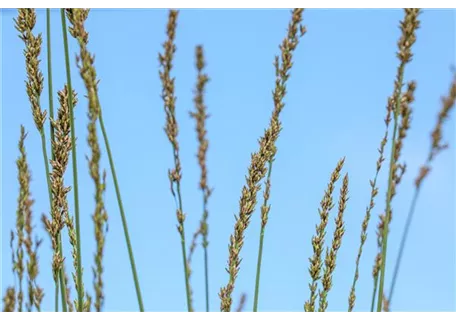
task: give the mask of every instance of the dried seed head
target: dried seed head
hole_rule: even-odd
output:
[[[18,9],[18,17],[14,21],[17,29],[20,33],[19,38],[24,42],[25,46],[24,54],[26,62],[26,70],[27,74],[26,89],[31,105],[35,125],[40,132],[43,128],[46,117],[46,110],[41,110],[40,103],[40,98],[43,87],[44,78],[39,68],[39,57],[41,50],[42,39],[41,34],[34,36],[33,31],[36,21],[36,14],[35,9]]]
[[[331,248],[326,252],[325,263],[325,268],[323,273],[322,284],[324,290],[320,291],[319,312],[323,312],[326,311],[328,304],[327,300],[327,296],[332,287],[332,275],[334,272],[336,265],[337,253],[341,245],[342,239],[345,232],[343,217],[348,199],[348,182],[349,184],[348,174],[346,174],[343,180],[343,184],[340,191],[340,195],[338,209],[338,214],[335,220],[335,225],[336,225],[333,237],[332,244]]]
[[[328,222],[329,214],[334,205],[333,202],[333,197],[334,185],[338,180],[346,158],[342,158],[338,162],[332,174],[323,198],[320,203],[320,207],[318,210],[320,218],[320,222],[316,227],[316,235],[312,237],[313,256],[309,259],[310,263],[309,271],[312,281],[309,285],[310,291],[310,297],[308,301],[306,301],[304,307],[306,312],[315,312],[315,307],[317,286],[317,282],[320,278],[321,271],[323,263],[321,257],[324,246],[324,241],[326,234],[326,227]]]
[[[275,157],[276,150],[275,143],[281,130],[281,126],[279,116],[284,106],[284,97],[286,93],[286,85],[292,65],[292,57],[299,41],[298,27],[303,34],[304,29],[301,25],[303,9],[294,9],[292,12],[292,17],[288,27],[288,32],[280,47],[281,53],[281,58],[280,63],[278,57],[275,58],[276,79],[276,85],[273,94],[274,107],[269,126],[265,131],[263,136],[259,141],[260,146],[258,151],[251,156],[251,162],[246,179],[246,183],[242,190],[242,194],[239,202],[240,210],[235,222],[234,233],[230,238],[228,266],[229,280],[226,286],[221,289],[219,295],[221,302],[221,311],[230,312],[232,303],[232,294],[239,269],[240,261],[240,252],[243,246],[244,238],[244,233],[250,223],[250,219],[257,202],[257,194],[261,187],[259,183],[265,177],[267,170],[266,163]]]

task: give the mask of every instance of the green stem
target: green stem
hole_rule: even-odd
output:
[[[185,234],[184,223],[182,223],[181,242],[182,250],[183,262],[184,266],[185,280],[186,293],[187,301],[187,306],[188,312],[192,312],[193,311],[191,301],[191,296],[189,280],[188,273],[188,269],[186,251]],[[180,182],[179,181],[175,184],[177,184],[177,192],[180,212],[183,214],[183,210],[182,199],[181,195]]]
[[[47,61],[48,83],[48,89],[49,105],[50,119],[54,119],[53,96],[52,70],[52,66],[51,45],[51,33],[50,14],[50,10],[48,7],[46,10],[47,32]],[[51,141],[54,141],[54,127],[50,124],[50,129]],[[54,157],[53,147],[51,143],[51,150],[53,159]]]
[[[398,73],[399,76],[398,79],[397,91],[395,95],[395,101],[396,105],[394,111],[394,124],[392,140],[390,164],[389,170],[388,187],[386,203],[386,208],[385,219],[382,238],[382,257],[380,273],[380,278],[378,296],[377,312],[381,312],[382,307],[384,282],[385,278],[386,268],[387,246],[388,242],[389,225],[391,214],[391,203],[393,187],[393,177],[395,162],[395,155],[396,137],[398,125],[398,117],[400,113],[400,100],[401,90],[403,82],[403,78],[405,63],[401,63]]]
[[[206,312],[209,312],[209,284],[208,265],[208,253],[207,246],[208,245],[204,246],[204,255],[205,273],[205,284],[206,302]],[[207,239],[203,239],[203,241],[207,241]]]
[[[77,263],[78,307],[80,312],[82,312],[83,306],[83,298],[84,296],[82,280],[81,246],[80,228],[79,205],[78,178],[77,167],[76,144],[76,139],[74,119],[73,100],[71,80],[71,75],[69,57],[69,52],[66,21],[64,9],[61,9],[62,30],[63,34],[65,57],[66,72],[68,89],[68,105],[70,112],[71,139],[72,143],[72,160],[73,174],[74,196],[76,228],[77,248]]]
[[[260,278],[262,259],[263,247],[265,228],[266,224],[262,223],[260,234],[259,247],[257,266],[256,277],[255,287],[253,312],[257,312],[258,310],[259,287],[260,283]],[[269,166],[268,170],[267,179],[268,183],[270,183],[272,168],[272,161],[269,161]],[[268,203],[268,198],[264,197],[263,207],[266,207]]]
[[[62,306],[62,310],[63,312],[67,312],[67,305],[66,294],[65,289],[66,291],[66,286],[64,274],[64,269],[62,264],[62,267],[59,273],[59,277],[61,290],[60,289],[61,294]],[[63,254],[62,242],[62,238],[60,232],[59,234],[59,244],[58,242],[60,252]]]
[[[263,247],[264,231],[265,227],[261,227],[260,239],[259,244],[259,249],[257,266],[256,279],[255,287],[254,302],[253,312],[257,312],[258,310],[258,301],[259,291],[260,277],[262,258]]]
[[[139,306],[140,311],[144,313],[144,308],[142,298],[135,262],[134,256],[131,243],[125,214],[122,200],[114,163],[109,142],[104,123],[103,119],[100,104],[99,106],[99,121],[103,136],[107,152],[114,183],[118,204],[121,216],[122,223],[126,242],[130,260],[131,268],[133,275],[137,298]]]
[[[371,308],[370,312],[374,312],[375,304],[375,299],[377,291],[378,285],[378,278],[379,280],[378,274],[374,279],[374,286],[373,293],[372,297]]]
[[[58,281],[55,281],[55,312],[58,312],[59,311],[58,307],[59,309],[59,286]]]
[[[396,260],[396,264],[394,270],[393,277],[388,297],[390,306],[393,295],[401,262],[406,242],[413,217],[417,200],[419,195],[420,187],[416,187],[414,195],[411,204],[407,219],[402,236],[398,255]]]
[[[46,24],[47,46],[47,61],[48,83],[48,89],[49,107],[50,119],[54,119],[53,95],[52,68],[51,42],[51,33],[50,14],[50,10],[48,7],[46,10]],[[59,274],[60,285],[61,289],[62,303],[62,309],[65,313],[67,310],[65,288],[66,288],[64,274],[64,270],[62,269]],[[54,141],[54,128],[51,123],[50,127],[51,147],[51,151],[52,159],[55,158],[52,141]],[[61,234],[59,234],[59,242],[58,244],[60,252],[63,252]],[[56,311],[58,311],[58,296],[56,299]],[[52,206],[52,193],[51,195],[51,208]],[[51,184],[48,184],[49,189]]]

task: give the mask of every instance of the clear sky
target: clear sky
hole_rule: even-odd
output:
[[[278,141],[278,152],[272,176],[271,210],[266,231],[259,308],[263,311],[301,311],[309,295],[308,259],[312,254],[311,238],[319,218],[317,210],[331,172],[339,159],[345,155],[350,180],[350,198],[345,215],[346,231],[338,257],[333,288],[328,297],[330,311],[346,310],[359,242],[361,224],[370,195],[369,179],[373,178],[379,143],[384,131],[385,104],[392,91],[398,61],[395,54],[400,31],[398,25],[404,14],[399,10],[308,10],[302,15],[308,30],[296,52],[283,114],[283,129]],[[208,155],[209,185],[215,188],[209,207],[210,306],[212,310],[219,310],[218,290],[227,283],[227,247],[251,153],[258,149],[257,140],[267,125],[273,106],[271,94],[274,84],[273,61],[291,16],[288,10],[182,10],[178,19],[175,66],[177,105],[183,173],[182,188],[188,243],[201,217],[201,196],[198,185],[200,171],[196,159],[197,144],[194,120],[189,117],[195,84],[194,49],[197,44],[204,44],[210,82],[207,89],[209,151]],[[176,228],[175,204],[169,189],[167,171],[172,165],[172,150],[163,130],[165,116],[160,95],[158,53],[165,38],[166,10],[92,10],[86,25],[90,35],[89,49],[97,55],[95,65],[100,80],[100,100],[115,160],[138,269],[145,307],[149,311],[186,311],[186,306],[180,238]],[[454,117],[444,126],[444,139],[452,146],[435,160],[433,170],[424,184],[409,239],[392,308],[398,311],[456,311],[455,206],[455,130]],[[9,230],[14,227],[18,187],[15,164],[20,123],[24,125],[29,133],[26,144],[32,175],[35,223],[44,241],[40,251],[40,274],[37,282],[45,289],[44,310],[53,310],[53,282],[50,270],[51,248],[38,217],[49,210],[39,136],[34,125],[24,85],[26,77],[22,43],[12,23],[17,11],[3,9],[1,28],[2,117],[1,290],[13,284],[9,244]],[[441,106],[440,97],[447,93],[452,76],[450,66],[455,64],[455,11],[427,10],[422,14],[412,63],[406,69],[406,80],[417,80],[412,126],[402,152],[408,169],[394,200],[394,216],[391,226],[386,284],[388,290],[400,237],[413,192],[413,182],[430,146],[430,134]],[[138,310],[121,221],[110,173],[105,199],[110,221],[104,261],[105,310],[114,311]],[[76,43],[71,37],[72,79],[80,101],[75,110],[81,207],[82,257],[85,287],[93,293],[91,270],[95,245],[92,219],[94,187],[87,166],[87,104],[84,87],[75,67]],[[356,310],[369,310],[373,283],[371,274],[376,248],[376,225],[384,204],[387,170],[383,170],[380,179],[380,191],[369,228],[369,233],[361,263]],[[242,293],[247,293],[247,310],[252,309],[261,213],[256,209],[246,234],[241,267],[233,298],[236,306]],[[62,89],[65,79],[60,11],[52,10],[53,85],[55,90]],[[194,257],[192,283],[196,310],[204,310],[203,256],[200,247]],[[45,11],[39,9],[36,30],[45,34]],[[68,271],[72,269],[66,234],[64,240]],[[43,47],[41,67],[46,78],[46,51]],[[47,109],[47,79],[41,100]],[[332,236],[334,209],[328,227],[328,235]],[[103,147],[102,166],[110,171]],[[70,168],[66,176],[66,184],[73,184]],[[68,198],[73,209],[73,194]],[[387,162],[390,151],[389,145],[386,150]]]

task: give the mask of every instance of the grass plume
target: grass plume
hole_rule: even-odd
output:
[[[88,67],[91,70],[87,75],[90,87],[93,88],[87,91],[93,95],[92,99],[95,99],[97,104],[97,115],[99,123],[101,129],[113,180],[123,228],[126,243],[129,256],[130,264],[134,282],[139,309],[142,312],[144,312],[144,308],[138,275],[131,242],[124,208],[121,196],[120,189],[114,162],[106,128],[104,123],[102,109],[98,97],[98,81],[96,78],[96,72],[93,66],[94,58],[87,49],[89,35],[85,28],[84,24],[89,14],[89,9],[66,9],[66,13],[71,25],[69,29],[70,34],[77,40],[80,48],[80,58],[84,64],[83,56],[87,56],[84,58],[93,65]],[[64,14],[62,10],[62,20]]]
[[[88,34],[84,27],[84,23],[88,14],[88,10],[84,9],[73,9],[69,15],[69,19],[72,25],[71,33],[78,41],[80,52],[77,58],[79,71],[87,91],[87,96],[89,101],[88,112],[89,123],[88,126],[88,143],[91,150],[91,157],[89,160],[89,171],[95,185],[95,211],[93,217],[95,228],[95,235],[97,246],[95,258],[95,266],[93,269],[94,276],[95,302],[95,307],[97,311],[101,311],[104,299],[102,274],[103,270],[102,260],[105,240],[104,230],[107,220],[107,214],[104,207],[103,196],[105,188],[104,175],[100,174],[99,162],[101,157],[100,149],[97,134],[97,123],[100,112],[100,107],[98,95],[98,82],[95,68],[94,67],[94,56],[87,50]]]
[[[285,39],[280,48],[282,52],[282,64],[279,63],[279,57],[276,56],[274,64],[276,76],[275,88],[273,94],[273,98],[275,110],[283,107],[283,102],[286,91],[286,84],[292,64],[291,59],[292,59],[291,54],[295,47],[293,41],[296,41],[296,46],[298,39],[296,36],[297,26],[295,19],[299,19],[296,15],[301,9],[295,9],[289,29],[288,38]],[[267,163],[267,176],[265,184],[265,190],[263,194],[263,204],[261,208],[261,227],[259,245],[255,286],[254,303],[253,311],[256,312],[258,309],[259,289],[263,248],[265,229],[267,224],[270,207],[268,203],[270,195],[272,167],[277,151],[275,143],[271,149]],[[304,35],[306,29],[302,26],[300,26],[300,36]],[[279,131],[282,129],[279,121],[278,130]],[[302,16],[302,11],[300,13]],[[278,115],[276,117],[278,120]]]
[[[54,158],[51,162],[52,169],[51,176],[51,187],[53,195],[53,204],[51,213],[52,221],[44,219],[46,228],[51,237],[54,252],[53,263],[54,277],[63,272],[63,258],[59,241],[63,228],[67,226],[72,249],[73,261],[75,269],[74,279],[78,289],[77,277],[76,275],[78,262],[77,247],[77,240],[75,234],[72,217],[70,217],[67,195],[72,188],[64,186],[64,177],[69,161],[69,154],[72,148],[72,141],[70,137],[71,126],[70,125],[70,111],[68,103],[68,88],[66,85],[63,90],[58,93],[60,105],[56,119],[51,119],[51,124],[54,130],[54,139],[52,143],[54,151]],[[74,101],[73,108],[77,101],[76,96],[73,90],[72,102]]]
[[[348,311],[352,312],[355,305],[356,295],[356,284],[358,280],[359,276],[359,265],[364,245],[367,238],[367,230],[371,215],[371,211],[372,211],[375,205],[375,199],[378,194],[377,180],[383,163],[385,159],[384,156],[384,150],[388,140],[389,126],[391,119],[391,115],[393,107],[394,100],[390,97],[387,104],[386,111],[386,115],[384,120],[385,126],[385,132],[380,144],[380,146],[378,150],[379,154],[376,164],[376,172],[373,180],[370,180],[369,182],[371,189],[371,194],[369,202],[369,206],[366,207],[366,213],[362,223],[360,241],[360,246],[357,254],[355,272],[353,282],[348,299],[349,303]]]
[[[178,10],[170,10],[169,13],[166,33],[168,38],[163,45],[164,53],[159,53],[159,60],[161,67],[159,74],[162,85],[162,96],[166,118],[165,132],[172,146],[174,162],[174,168],[168,171],[168,175],[170,182],[171,192],[178,206],[176,212],[178,223],[177,228],[181,238],[182,253],[184,268],[184,274],[187,302],[187,307],[188,311],[193,311],[188,267],[187,263],[185,239],[185,230],[184,226],[185,218],[185,214],[183,210],[181,191],[181,180],[182,176],[180,159],[179,154],[179,144],[177,139],[178,135],[178,126],[175,114],[175,105],[176,99],[174,91],[174,79],[171,74],[173,63],[174,54],[176,50],[176,46],[174,42],[177,24]]]
[[[25,224],[25,216],[31,209],[33,202],[30,198],[30,179],[31,179],[26,158],[24,142],[26,138],[25,128],[21,125],[21,132],[18,147],[20,153],[20,157],[16,161],[18,172],[17,176],[20,188],[16,215],[16,226],[17,246],[15,250],[15,255],[13,252],[14,270],[16,272],[19,284],[19,288],[17,294],[18,311],[22,313],[23,309],[24,292],[23,288],[24,266],[24,248],[25,238],[24,234]],[[14,234],[12,233],[11,242],[14,238]]]
[[[228,312],[231,310],[232,300],[232,296],[241,260],[240,255],[244,242],[244,234],[250,222],[251,215],[254,212],[257,201],[257,194],[260,189],[260,182],[265,176],[267,171],[266,164],[272,158],[275,153],[275,144],[281,129],[281,125],[279,117],[284,105],[284,99],[286,91],[286,85],[292,65],[292,61],[293,53],[299,43],[299,39],[305,32],[305,28],[301,25],[303,9],[294,9],[292,12],[292,17],[288,27],[288,32],[280,47],[281,51],[281,59],[279,63],[279,57],[275,58],[276,72],[276,87],[273,94],[274,102],[274,107],[269,126],[265,131],[263,136],[259,139],[259,150],[252,154],[245,185],[242,190],[242,194],[239,203],[239,214],[236,218],[234,229],[234,233],[230,237],[228,266],[229,280],[226,286],[221,288],[219,295],[221,302],[221,311]]]
[[[323,251],[326,232],[326,227],[328,223],[329,213],[334,206],[333,199],[333,193],[336,183],[340,177],[340,173],[343,167],[346,158],[342,158],[338,162],[334,170],[331,175],[327,188],[323,197],[320,203],[320,207],[318,210],[320,218],[320,222],[316,227],[316,235],[312,237],[313,256],[309,260],[310,264],[309,271],[312,281],[309,285],[310,293],[310,298],[304,303],[304,310],[307,312],[315,312],[315,304],[317,296],[317,292],[318,280],[320,280],[323,263],[321,255]]]
[[[405,68],[406,64],[410,62],[413,55],[411,49],[416,39],[415,31],[419,28],[420,24],[418,17],[420,13],[420,9],[405,9],[405,16],[401,24],[402,35],[398,43],[398,51],[397,56],[400,62],[395,83],[394,94],[395,104],[393,110],[394,127],[392,134],[392,141],[387,194],[386,203],[385,218],[383,222],[382,239],[382,246],[381,251],[382,255],[380,273],[377,308],[378,313],[382,310],[382,305],[385,275],[386,271],[386,264],[389,223],[391,219],[391,201],[396,189],[395,187],[400,180],[405,169],[405,167],[399,165],[398,162],[400,149],[402,145],[402,141],[409,125],[410,108],[403,108],[408,103],[407,99],[412,97],[405,95],[401,96]],[[401,128],[399,128],[399,137],[396,142],[396,137],[398,129],[400,116],[402,117]],[[413,92],[414,89],[410,85],[407,93]],[[398,174],[398,170],[402,172]]]
[[[27,257],[26,265],[27,275],[28,300],[26,304],[27,311],[31,311],[34,306],[39,312],[41,309],[41,302],[44,296],[43,289],[37,285],[37,277],[39,272],[38,259],[38,249],[42,241],[34,236],[32,206],[34,201],[31,197],[30,187],[31,175],[29,168],[24,142],[26,137],[25,129],[21,125],[21,134],[19,144],[20,157],[16,161],[18,172],[18,179],[20,187],[20,194],[18,200],[18,226],[24,229],[18,231],[19,242],[24,246]],[[20,285],[22,292],[22,283]],[[23,232],[25,229],[25,237]],[[23,255],[23,248],[21,251]],[[22,304],[22,296],[21,301]]]
[[[332,275],[334,272],[336,264],[337,253],[341,245],[342,239],[345,232],[345,228],[344,224],[343,217],[348,199],[348,187],[349,181],[348,174],[346,174],[343,180],[343,184],[340,191],[340,195],[338,207],[338,214],[335,220],[336,227],[333,236],[332,245],[330,249],[326,251],[325,263],[325,267],[323,273],[322,283],[323,289],[319,293],[319,312],[323,312],[326,311],[328,304],[327,300],[327,296],[332,287]]]
[[[203,196],[203,212],[199,227],[193,237],[192,243],[190,247],[188,268],[190,274],[190,266],[191,256],[194,251],[198,234],[202,235],[202,246],[204,250],[204,264],[205,282],[206,312],[209,312],[209,282],[208,259],[208,224],[207,222],[209,213],[208,210],[208,201],[213,189],[208,187],[207,180],[207,166],[206,162],[207,152],[209,146],[209,142],[207,138],[206,121],[209,117],[207,113],[207,107],[204,100],[205,87],[209,80],[208,75],[204,73],[205,63],[204,52],[202,46],[196,46],[196,66],[198,74],[194,100],[195,108],[195,112],[190,112],[190,116],[196,120],[196,129],[199,146],[197,156],[198,162],[201,172],[199,186]]]

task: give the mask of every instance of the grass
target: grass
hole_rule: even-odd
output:
[[[43,268],[38,256],[41,241],[32,208],[34,201],[30,187],[31,177],[25,143],[27,135],[25,128],[21,125],[17,163],[19,191],[15,228],[11,232],[12,261],[15,284],[6,288],[3,300],[3,311],[41,311],[43,298],[54,299],[54,311],[59,311],[59,298],[62,311],[103,311],[106,295],[116,294],[105,292],[104,269],[109,268],[104,259],[108,214],[105,205],[105,192],[108,185],[106,172],[102,167],[102,155],[106,151],[122,223],[139,311],[145,311],[137,270],[113,155],[102,113],[101,102],[98,92],[99,78],[96,71],[94,54],[89,51],[89,35],[85,24],[90,15],[89,9],[60,9],[67,85],[57,92],[60,107],[54,115],[53,96],[50,9],[46,10],[48,101],[47,110],[42,107],[40,100],[44,85],[44,77],[40,70],[41,34],[35,34],[36,14],[34,9],[19,9],[14,23],[25,46],[26,91],[36,129],[39,134],[46,177],[39,177],[47,183],[50,211],[42,216],[44,227],[52,242],[52,265]],[[385,159],[385,148],[390,147],[384,212],[380,214],[377,229],[377,255],[374,263],[371,311],[392,311],[394,293],[407,240],[424,180],[429,175],[435,157],[448,147],[444,142],[443,127],[454,107],[456,99],[456,74],[451,84],[448,94],[442,100],[442,106],[431,134],[431,144],[428,155],[415,180],[414,191],[393,271],[392,282],[386,295],[386,270],[392,263],[388,260],[389,231],[398,187],[406,171],[406,163],[401,154],[413,119],[416,81],[405,82],[405,73],[413,55],[413,46],[417,39],[416,32],[420,25],[420,9],[405,9],[397,51],[398,65],[393,92],[387,101],[384,133],[378,150],[379,154],[373,179],[369,181],[370,197],[361,226],[360,244],[357,248],[353,280],[349,291],[347,309],[352,312],[356,306],[357,284],[360,274],[360,264],[376,199],[380,191],[380,173]],[[166,134],[172,149],[172,165],[168,172],[170,192],[176,204],[177,230],[180,238],[187,311],[195,311],[191,279],[193,258],[200,240],[203,256],[200,264],[204,270],[204,310],[209,313],[211,293],[209,289],[210,278],[209,229],[209,205],[213,190],[209,185],[208,153],[209,145],[207,121],[209,117],[206,95],[209,76],[206,70],[206,57],[202,44],[195,47],[195,63],[197,76],[190,118],[195,122],[195,130],[198,147],[196,157],[200,172],[198,188],[202,196],[201,219],[188,247],[186,236],[186,219],[195,217],[184,212],[183,199],[182,168],[179,139],[179,123],[176,115],[177,101],[173,68],[176,50],[179,10],[170,10],[166,27],[166,39],[158,56]],[[274,60],[275,80],[272,98],[273,106],[269,122],[260,138],[257,150],[252,154],[239,201],[239,205],[228,247],[227,280],[218,293],[221,312],[242,311],[246,309],[247,296],[244,292],[233,308],[233,296],[241,266],[245,235],[255,214],[259,192],[264,188],[259,217],[260,228],[253,301],[253,311],[259,311],[261,280],[266,231],[270,215],[281,215],[270,208],[273,189],[272,169],[278,154],[277,142],[282,129],[281,116],[287,96],[287,89],[294,63],[294,55],[306,30],[302,24],[304,9],[292,9],[287,31]],[[349,182],[348,173],[343,174],[346,158],[342,157],[337,163],[331,175],[317,212],[319,220],[313,236],[309,235],[313,253],[309,260],[309,281],[308,292],[303,285],[303,293],[309,296],[304,302],[304,312],[324,312],[328,310],[334,277],[338,264],[338,256],[346,230],[345,216],[352,213],[349,209]],[[77,137],[74,109],[78,101],[76,92],[72,88],[71,58],[68,32],[77,43],[77,68],[85,89],[82,94],[87,98],[87,141],[90,151],[87,170],[94,184],[92,221],[95,243],[93,267],[93,298],[84,286],[81,235],[80,215],[87,214],[79,211],[79,174],[77,168]],[[77,297],[73,305],[71,288],[65,272],[64,229],[67,231],[74,271],[73,276]],[[38,273],[44,269],[53,273],[55,291],[46,294],[38,283]],[[332,236],[328,243],[328,227],[335,204],[334,193],[339,182],[340,186],[339,198]],[[70,187],[65,182],[65,173],[71,159],[73,183]],[[68,195],[72,191],[74,196],[73,207],[69,206]],[[102,134],[104,145],[98,137],[99,130]],[[51,147],[50,157],[47,148],[49,143]],[[49,124],[49,137],[45,135]],[[146,301],[153,305],[157,301]]]

